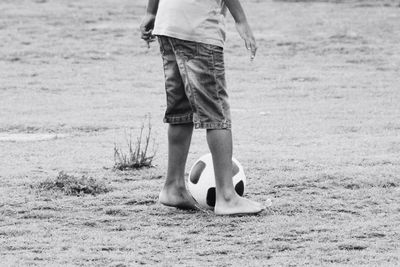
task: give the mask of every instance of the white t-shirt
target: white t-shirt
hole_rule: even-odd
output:
[[[160,0],[155,22],[155,26],[153,32],[156,35],[163,35],[180,39],[197,42],[215,45],[222,47],[224,46],[226,36],[225,29],[225,21],[226,7],[223,0]]]

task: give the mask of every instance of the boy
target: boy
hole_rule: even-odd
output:
[[[186,188],[184,179],[185,167],[194,127],[207,129],[207,142],[212,155],[215,172],[216,186],[216,202],[214,211],[216,215],[257,214],[263,210],[261,204],[239,196],[234,189],[232,179],[232,140],[230,112],[226,89],[223,54],[223,47],[225,39],[224,22],[227,8],[234,18],[237,30],[245,42],[245,46],[251,53],[250,58],[254,59],[257,49],[255,40],[239,0],[149,0],[146,13],[140,26],[142,37],[148,44],[158,38],[163,59],[167,100],[167,107],[164,122],[169,123],[168,134],[168,167],[166,180],[159,197],[161,204],[186,209],[195,208],[195,202]]]

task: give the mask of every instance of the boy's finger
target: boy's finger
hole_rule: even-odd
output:
[[[151,36],[152,34],[152,30],[149,30],[147,31],[143,29],[142,31],[141,29],[141,34],[143,39],[143,36]]]
[[[148,40],[152,42],[153,41],[154,41],[156,37],[153,35],[152,34],[151,30],[150,32],[146,33],[142,33],[141,38],[146,41]]]
[[[146,41],[147,47],[148,48],[150,48],[150,43],[154,42],[156,39],[157,38],[153,35],[149,36],[147,39],[143,39]]]
[[[142,34],[146,34],[147,35],[151,34],[152,30],[152,29],[146,31],[144,28],[142,31]]]
[[[251,60],[253,60],[255,58],[257,50],[257,47],[255,43],[251,43],[250,48],[251,46]]]
[[[142,34],[141,37],[143,40],[147,40],[151,39],[151,35],[146,35]]]
[[[250,46],[248,41],[246,39],[245,42],[245,46],[247,50],[250,50]]]
[[[155,41],[155,38],[150,38],[145,40],[149,47],[151,45],[149,44]]]

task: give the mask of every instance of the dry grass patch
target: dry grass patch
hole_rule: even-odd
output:
[[[59,191],[67,195],[77,196],[90,195],[96,195],[108,192],[112,190],[104,184],[106,183],[97,180],[91,177],[87,177],[83,175],[82,177],[78,177],[64,173],[65,172],[60,172],[55,179],[49,179],[45,181],[38,184],[36,188],[41,191]]]

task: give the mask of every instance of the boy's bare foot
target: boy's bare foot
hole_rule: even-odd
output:
[[[245,198],[238,196],[236,196],[232,198],[233,199],[222,201],[217,201],[215,206],[214,211],[216,215],[254,215],[259,213],[264,210],[264,208],[261,204]]]
[[[190,210],[197,209],[195,200],[193,198],[190,193],[189,193],[185,187],[181,188],[175,187],[169,187],[165,186],[162,190],[159,195],[159,199],[160,203],[167,206],[174,207],[181,209],[185,209]]]

